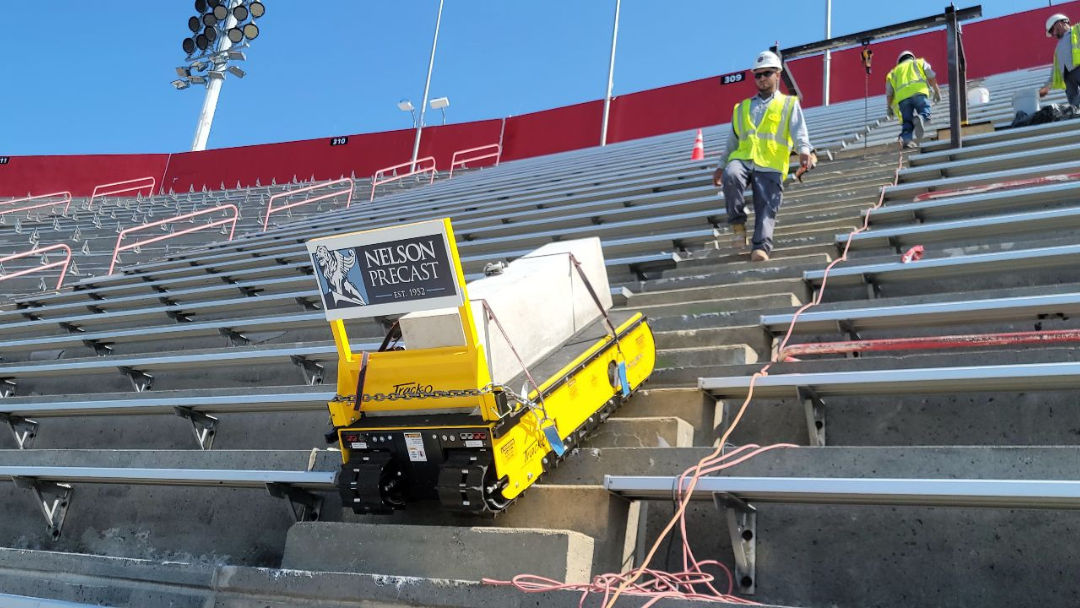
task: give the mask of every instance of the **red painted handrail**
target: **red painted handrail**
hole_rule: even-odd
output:
[[[64,210],[63,212],[66,216],[72,200],[72,194],[67,191],[62,191],[46,194],[29,196],[0,202],[0,206],[13,205],[17,203],[59,197],[63,200],[49,203],[43,205],[39,204],[34,206],[0,211],[1,214],[34,209],[46,206],[55,206],[60,204],[64,204]]]
[[[173,217],[146,224],[124,229],[118,236],[108,274],[113,274],[118,256],[123,251],[202,230],[216,227],[231,223],[231,227],[228,240],[230,241],[234,238],[236,224],[239,218],[239,211],[235,204],[224,204],[215,207]],[[212,221],[206,224],[198,225],[176,232],[145,239],[121,247],[121,242],[128,234],[158,226],[226,210],[232,210],[232,217]]]
[[[430,172],[431,176],[429,184],[433,183],[436,175],[436,160],[431,156],[417,159],[413,170],[403,174],[394,176],[384,179],[381,178],[388,172],[392,172],[400,168],[408,167],[413,165],[412,161],[380,169],[373,174],[372,181],[371,195],[369,201],[373,200],[375,195],[376,186],[385,184],[415,175]],[[425,166],[428,162],[431,166]]]
[[[495,158],[495,166],[498,166],[501,156],[501,145],[497,143],[458,151],[453,153],[452,162],[448,178],[452,178],[454,170],[458,165],[463,165],[468,162],[472,162],[489,158]],[[489,152],[467,158],[457,159],[461,155],[485,151],[485,150]]]
[[[41,248],[37,248],[24,252],[13,254],[6,257],[0,258],[0,265],[9,261],[44,254],[50,251],[63,250],[66,254],[64,260],[56,262],[48,262],[36,267],[26,269],[13,273],[0,275],[0,281],[14,278],[60,266],[63,266],[55,289],[59,290],[65,279],[72,257],[72,252],[69,246],[65,244],[56,244]]]
[[[88,209],[92,209],[94,199],[100,196],[105,196],[129,192],[136,192],[144,189],[149,188],[149,196],[153,196],[154,190],[157,184],[156,179],[152,176],[146,176],[148,177],[138,178],[111,183],[98,185],[94,187],[93,191],[88,204]]]
[[[339,196],[346,191],[337,191],[274,208],[274,201],[278,199],[287,197],[301,193],[332,186],[338,184],[348,183],[350,186],[347,191],[346,209],[350,207],[355,183],[350,178],[342,178],[294,190],[287,191],[272,195],[269,200],[268,205],[263,223],[263,231],[267,230],[271,214],[292,208],[332,198]]]

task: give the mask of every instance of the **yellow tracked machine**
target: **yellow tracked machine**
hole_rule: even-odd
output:
[[[584,265],[575,255],[599,249],[598,239],[549,245],[512,263],[505,272],[472,284],[485,295],[470,300],[449,219],[312,240],[307,243],[339,353],[336,397],[327,405],[344,461],[337,480],[343,503],[358,513],[385,514],[415,501],[437,499],[447,511],[470,514],[497,514],[562,459],[648,379],[655,365],[655,342],[643,314],[612,311],[602,257]],[[372,352],[353,352],[344,320],[376,316],[390,328],[379,350]],[[563,324],[562,340],[551,342]],[[404,337],[405,348],[395,346]]]

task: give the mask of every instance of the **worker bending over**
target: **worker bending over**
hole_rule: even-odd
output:
[[[808,169],[813,167],[809,137],[803,113],[797,98],[779,93],[781,65],[780,58],[772,52],[766,51],[758,55],[753,68],[755,81],[759,94],[734,106],[732,129],[726,140],[720,163],[713,176],[714,184],[722,187],[729,223],[732,228],[735,248],[745,249],[747,245],[745,190],[752,185],[755,221],[751,261],[768,261],[773,245],[772,239],[777,215],[782,203],[783,183],[788,173],[789,160],[793,147],[797,146],[801,166]]]
[[[901,142],[904,148],[916,148],[924,135],[925,124],[931,119],[931,105],[928,97],[932,89],[934,103],[941,101],[941,94],[935,73],[924,59],[918,58],[910,51],[904,51],[899,55],[896,66],[886,77],[887,112],[889,116],[897,116],[902,119]]]
[[[1065,90],[1069,104],[1075,107],[1080,106],[1080,70],[1075,69],[1080,65],[1080,24],[1071,27],[1069,18],[1063,14],[1054,14],[1046,21],[1047,36],[1057,38],[1058,42],[1056,46],[1051,74],[1046,84],[1039,91],[1040,97],[1045,97],[1052,88]]]

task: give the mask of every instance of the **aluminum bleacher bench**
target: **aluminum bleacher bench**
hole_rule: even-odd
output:
[[[918,195],[928,192],[962,188],[1000,182],[1004,182],[1040,176],[1080,172],[1080,161],[1070,161],[1043,165],[998,171],[992,171],[976,175],[955,177],[922,182],[901,183],[896,186],[890,186],[885,189],[885,202],[911,199]]]
[[[691,498],[695,500],[710,500],[725,514],[735,559],[735,582],[742,593],[754,593],[756,580],[756,542],[758,538],[757,520],[759,515],[754,505],[768,503],[801,504],[962,507],[1053,509],[1080,510],[1080,481],[1056,480],[840,478],[744,477],[710,476],[699,479]],[[672,476],[610,476],[605,476],[604,487],[613,494],[632,500],[672,501],[679,478]]]
[[[290,504],[290,509],[297,521],[318,520],[321,511],[322,499],[310,491],[333,491],[337,472],[254,470],[115,468],[83,467],[0,466],[0,479],[8,478],[21,488],[33,491],[46,518],[48,529],[53,539],[59,539],[65,518],[72,503],[72,484],[146,485],[155,486],[197,486],[221,488],[266,488],[272,496],[286,498]]]
[[[867,285],[871,295],[875,295],[877,286],[886,283],[910,282],[981,274],[1045,269],[1076,265],[1080,260],[1080,244],[1056,247],[1039,248],[942,258],[925,259],[906,264],[900,262],[857,266],[838,266],[828,274],[829,285]],[[804,272],[804,278],[812,287],[820,287],[824,274],[824,270]]]
[[[848,334],[866,330],[912,328],[1033,320],[1055,315],[1074,316],[1080,315],[1080,293],[1046,295],[949,302],[941,302],[822,311],[810,310],[801,314],[795,326],[794,333],[825,333],[836,332]],[[761,325],[773,335],[786,333],[794,317],[793,313],[761,316]]]
[[[921,221],[1006,210],[1013,211],[1028,207],[1033,207],[1075,200],[1080,193],[1080,182],[1059,183],[977,194],[966,195],[906,204],[885,206],[870,213],[870,223],[874,226],[902,222]]]
[[[847,242],[851,240],[851,250],[878,248],[892,248],[899,251],[910,245],[938,242],[952,242],[982,237],[1066,229],[1080,227],[1080,207],[1067,207],[1031,212],[929,223],[912,226],[885,227],[854,235],[838,235],[836,239],[838,248],[842,250]]]
[[[175,415],[189,420],[200,449],[212,449],[218,421],[214,414],[325,411],[328,401],[335,397],[333,392],[320,391],[316,392],[283,389],[279,392],[235,394],[230,395],[185,391],[184,396],[150,397],[145,396],[69,401],[59,401],[46,397],[0,399],[0,420],[9,426],[20,449],[32,448],[39,426],[38,419],[66,417],[147,415]]]
[[[1080,388],[1080,363],[1059,363],[1027,364],[834,372],[778,374],[758,378],[754,386],[754,397],[769,399],[795,398],[802,402],[805,411],[810,445],[825,446],[825,398],[833,396],[863,396],[909,394],[933,394],[963,392],[1062,390]],[[751,380],[750,376],[727,377],[699,378],[698,385],[701,390],[719,400],[746,398]]]
[[[961,176],[973,176],[990,172],[1029,167],[1037,167],[1048,164],[1080,160],[1080,145],[1058,145],[1050,148],[1017,152],[988,157],[915,166],[900,171],[899,178],[901,183],[921,182]]]
[[[321,384],[323,379],[323,363],[336,363],[338,355],[333,342],[325,344],[264,347],[241,347],[188,354],[162,353],[60,360],[56,361],[0,365],[0,395],[7,397],[13,396],[17,381],[22,379],[95,375],[117,372],[128,378],[137,393],[152,389],[154,376],[149,372],[194,370],[235,366],[249,367],[292,363],[302,370],[305,384],[312,386]],[[376,350],[379,344],[354,344],[355,351]]]
[[[1080,121],[1061,121],[1032,126],[998,130],[991,133],[986,133],[965,137],[963,141],[964,147],[971,147],[1020,139],[1067,132],[1080,129]],[[922,152],[936,152],[947,148],[949,144],[946,140],[937,142],[929,142],[921,146]]]
[[[1080,129],[1072,129],[1066,131],[1002,141],[978,146],[950,149],[913,155],[908,159],[911,166],[917,167],[961,160],[982,159],[993,156],[1020,152],[1041,150],[1049,146],[1059,146],[1070,145],[1074,147],[1080,142]]]

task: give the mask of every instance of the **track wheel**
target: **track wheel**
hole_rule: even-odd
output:
[[[404,507],[404,496],[405,480],[400,470],[392,463],[393,457],[389,452],[372,452],[368,453],[354,453],[349,463],[342,466],[338,479],[338,486],[344,506],[351,506],[356,514],[387,514]]]
[[[439,498],[444,510],[462,514],[476,515],[497,513],[507,508],[512,501],[503,497],[501,483],[497,478],[491,454],[486,452],[457,452],[451,454],[440,469],[438,485]]]

